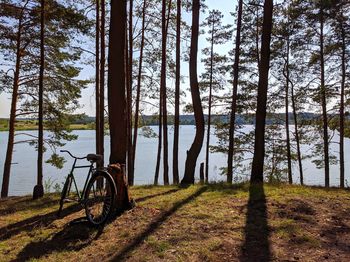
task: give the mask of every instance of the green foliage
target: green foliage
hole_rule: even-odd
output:
[[[63,168],[64,163],[66,162],[64,158],[65,157],[62,157],[55,153],[53,153],[49,159],[45,161],[45,162],[50,164],[60,169]]]
[[[232,36],[231,25],[223,25],[222,22],[223,16],[221,12],[217,10],[210,10],[208,16],[202,24],[201,26],[207,29],[206,33],[208,36],[206,39],[208,43],[208,46],[201,50],[204,56],[201,61],[204,65],[204,71],[201,75],[199,85],[202,96],[202,104],[204,107],[208,107],[209,99],[209,89],[215,94],[211,99],[213,109],[216,103],[223,102],[217,94],[224,89],[227,84],[227,75],[230,70],[230,65],[228,64],[229,58],[225,55],[221,55],[216,52],[218,45],[222,45],[228,42]],[[186,110],[190,111],[192,109],[187,106]]]
[[[59,183],[55,183],[53,187],[55,193],[61,193],[62,189],[61,185]]]
[[[75,47],[78,41],[86,36],[90,31],[93,24],[84,13],[84,6],[72,4],[69,0],[62,1],[48,0],[45,4],[45,23],[44,42],[45,56],[44,79],[44,123],[47,136],[44,141],[45,147],[49,147],[54,154],[46,162],[62,168],[63,160],[55,152],[55,148],[63,146],[65,142],[78,138],[70,133],[69,125],[73,120],[71,115],[79,106],[78,101],[82,89],[86,87],[91,81],[79,79],[81,68],[76,65],[81,61],[82,51]],[[12,1],[11,4],[3,3],[0,13],[1,38],[0,43],[1,55],[6,63],[6,67],[0,73],[2,84],[6,91],[11,93],[15,69],[19,72],[19,95],[18,100],[19,104],[18,115],[25,115],[26,117],[37,118],[38,104],[38,82],[40,54],[40,0],[28,0],[24,6],[24,1]],[[15,68],[15,55],[17,43],[21,48],[19,68]],[[36,145],[36,141],[32,141],[32,145]]]
[[[157,133],[155,133],[151,127],[147,126],[143,126],[141,129],[142,135],[147,138],[154,138],[158,137]]]
[[[51,191],[51,189],[56,180],[54,180],[50,177],[47,179],[45,179],[44,184],[44,192],[46,193],[50,193]]]

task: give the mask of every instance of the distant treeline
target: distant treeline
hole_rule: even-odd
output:
[[[90,125],[94,129],[95,117],[84,115],[76,115],[71,118],[71,125]],[[266,123],[267,125],[274,124],[279,124],[283,125],[285,122],[285,114],[281,113],[271,113],[267,114]],[[305,124],[320,120],[321,118],[321,114],[318,114],[305,112],[298,114],[299,121],[303,121]],[[255,114],[250,114],[248,115],[236,115],[236,124],[241,125],[255,125]],[[158,125],[158,115],[143,115],[140,119],[140,126],[153,126]],[[212,119],[211,121],[213,125],[221,123],[222,124],[229,124],[229,115],[212,115]],[[195,125],[194,115],[180,115],[180,125]],[[28,125],[32,120],[32,125],[36,125],[37,119],[27,118],[20,118],[16,121],[20,122],[24,122]],[[7,130],[8,118],[0,118],[0,130]],[[168,124],[171,125],[174,123],[174,116],[169,114],[168,119]],[[294,123],[294,118],[292,112],[289,115],[289,123],[292,124]],[[349,114],[346,115],[346,120],[350,120]],[[331,119],[335,119],[337,118],[334,114]],[[208,116],[204,115],[206,123]],[[25,126],[23,126],[23,129],[26,129]],[[108,122],[107,118],[105,121]],[[33,128],[26,128],[31,129]]]
[[[285,124],[285,113],[267,113],[266,124]],[[255,124],[255,114],[250,114],[248,115],[236,115],[236,124],[243,125],[251,125]],[[147,126],[159,125],[158,115],[142,115],[140,121],[140,125]],[[318,114],[306,112],[304,113],[299,113],[298,116],[299,121],[304,121],[304,123],[308,121],[313,121],[321,119],[321,114]],[[95,117],[85,115],[75,119],[72,123],[75,124],[87,124],[95,122]],[[195,125],[194,115],[180,115],[180,125]],[[220,123],[229,123],[229,115],[218,115],[212,115],[211,123],[215,124]],[[174,116],[169,114],[168,119],[168,124],[170,125],[174,123]],[[292,124],[294,123],[294,118],[292,112],[289,115],[289,123]],[[208,117],[209,116],[204,115],[206,122]],[[349,114],[346,119],[350,120]]]

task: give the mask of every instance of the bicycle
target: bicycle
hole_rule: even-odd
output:
[[[84,157],[77,157],[73,155],[67,150],[61,150],[60,152],[69,154],[74,160],[71,170],[67,177],[61,194],[60,205],[58,212],[58,217],[61,214],[64,203],[67,202],[76,201],[82,205],[85,209],[86,217],[91,224],[96,226],[105,223],[112,213],[114,207],[117,190],[115,183],[112,177],[105,168],[95,168],[94,165],[102,161],[102,155],[90,154]],[[80,193],[74,175],[74,170],[79,168],[89,168],[88,174],[82,191]],[[69,198],[70,191],[73,183],[76,191],[77,198],[73,199]],[[77,160],[83,160],[85,159],[89,161],[91,165],[77,165]]]

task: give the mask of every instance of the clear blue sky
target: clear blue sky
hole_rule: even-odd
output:
[[[208,10],[213,9],[218,9],[223,13],[224,17],[223,24],[234,24],[233,17],[229,14],[235,10],[236,0],[231,1],[229,0],[206,0],[205,2],[208,7]],[[80,103],[82,108],[77,112],[81,113],[85,113],[88,115],[93,116],[95,111],[94,106],[95,106],[94,99],[94,87],[92,86],[82,91],[82,98],[80,99]],[[5,118],[9,117],[10,105],[11,101],[10,99],[10,95],[5,93],[0,93],[0,118]],[[93,67],[85,67],[82,73],[82,77],[94,77],[95,72]],[[199,49],[204,48],[206,44],[205,41],[205,36],[201,36],[199,40]],[[232,46],[232,42],[224,47],[220,48],[221,52],[227,52]],[[188,75],[188,64],[182,64],[182,70],[184,75]],[[208,15],[201,13],[200,15],[201,21]],[[186,80],[182,87],[188,89],[188,83]],[[185,99],[186,103],[191,100],[188,94]],[[184,18],[190,23],[190,16],[184,16]],[[200,58],[197,60],[200,61]]]

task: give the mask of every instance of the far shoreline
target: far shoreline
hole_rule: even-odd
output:
[[[95,129],[95,127],[88,124],[72,124],[68,130],[73,131],[79,130],[94,131]],[[39,129],[36,127],[25,127],[21,126],[23,127],[15,128],[15,131],[35,131]],[[7,132],[10,130],[7,128],[0,127],[0,132]],[[193,124],[180,124],[180,126],[196,126]],[[148,127],[155,126],[159,126],[155,124],[153,125],[145,125],[138,127],[140,128],[144,126],[150,126]],[[168,124],[170,126],[174,124]],[[109,130],[109,128],[106,128],[106,130]],[[48,130],[46,129],[44,128],[44,130]]]

